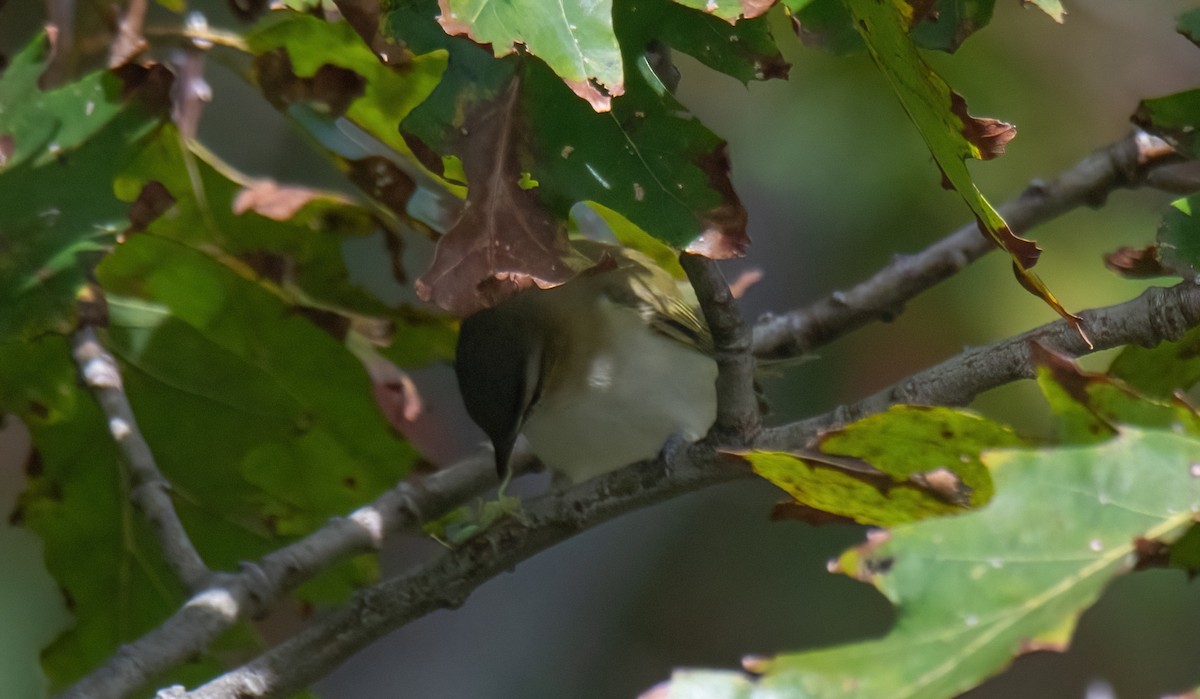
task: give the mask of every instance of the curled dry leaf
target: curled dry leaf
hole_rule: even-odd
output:
[[[700,236],[687,246],[686,252],[714,259],[729,259],[742,256],[750,242],[746,229],[747,223],[747,213],[733,187],[730,175],[730,163],[727,144],[723,143],[712,152],[696,157],[696,163],[707,176],[709,186],[720,195],[721,206],[713,208],[706,213],[708,226]]]
[[[468,116],[458,145],[469,186],[467,200],[461,217],[438,243],[433,264],[414,284],[419,297],[461,317],[497,303],[523,288],[533,287],[550,288],[566,281],[575,273],[568,261],[571,251],[562,225],[537,202],[533,191],[520,187],[522,173],[518,158],[520,124],[519,79],[514,79],[497,99],[479,104]]]
[[[734,281],[729,284],[730,292],[735,299],[741,299],[750,289],[764,278],[764,271],[760,268],[751,268],[742,272]]]
[[[408,374],[377,352],[372,345],[373,341],[355,330],[351,330],[346,339],[347,346],[351,351],[363,364],[371,380],[373,397],[380,410],[394,430],[403,433],[423,413],[423,402],[417,387]]]
[[[280,185],[273,180],[266,179],[253,182],[237,193],[232,204],[233,213],[241,215],[251,210],[260,215],[279,221],[286,221],[290,219],[309,202],[318,199],[330,199],[345,200],[329,193],[296,186]]]
[[[971,116],[967,111],[967,106],[963,97],[956,92],[951,91],[951,111],[963,124],[962,131],[963,137],[979,151],[977,157],[982,160],[990,160],[1004,154],[1007,144],[1017,136],[1016,126],[997,119]]]
[[[1170,271],[1165,268],[1160,258],[1158,245],[1154,244],[1141,248],[1123,247],[1104,255],[1105,266],[1112,271],[1129,278],[1149,278],[1169,275]]]

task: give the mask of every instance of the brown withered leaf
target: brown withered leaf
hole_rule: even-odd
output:
[[[373,155],[357,160],[347,160],[348,174],[350,180],[363,191],[402,218],[407,218],[407,204],[418,187],[413,179],[390,160],[383,156]]]
[[[379,31],[380,23],[380,0],[333,0],[341,14],[377,55],[385,53],[389,55],[389,64],[396,64],[392,54],[399,54],[402,64],[411,61],[411,55],[406,51],[395,51],[395,45],[390,43]]]
[[[1134,542],[1134,547],[1136,556],[1135,571],[1145,570],[1151,568],[1164,568],[1170,565],[1170,557],[1171,547],[1166,543],[1158,539],[1151,539],[1138,536]]]
[[[743,17],[748,19],[760,16],[770,10],[776,4],[774,0],[741,0],[740,3],[743,9]]]
[[[294,312],[310,321],[314,325],[339,341],[344,341],[352,326],[352,320],[347,315],[332,310],[300,304],[291,308]]]
[[[468,197],[461,217],[438,243],[432,265],[414,284],[419,296],[456,315],[464,316],[495,304],[525,287],[556,287],[574,275],[569,262],[570,248],[562,225],[538,204],[532,191],[520,188],[521,172],[518,156],[522,117],[519,105],[520,79],[515,77],[506,90],[494,100],[479,104],[468,115],[455,152],[460,153],[468,183]]]
[[[962,507],[969,507],[972,488],[964,483],[961,477],[946,468],[941,468],[926,472],[914,474],[909,480],[946,503]]]
[[[1123,276],[1130,278],[1150,278],[1164,276],[1168,276],[1172,273],[1165,268],[1160,258],[1158,245],[1154,244],[1141,248],[1122,247],[1104,256],[1104,263],[1107,268]]]
[[[415,384],[407,373],[376,351],[372,339],[358,332],[363,323],[356,321],[346,338],[346,346],[362,363],[370,378],[372,386],[372,393],[378,407],[393,429],[404,434],[423,413],[423,401]]]
[[[3,167],[16,150],[16,145],[14,137],[11,133],[0,134],[0,167]]]
[[[239,255],[239,259],[248,266],[261,278],[280,286],[295,282],[295,261],[288,256],[267,250],[255,250]]]
[[[905,0],[912,9],[908,27],[910,31],[913,27],[922,22],[936,22],[940,17],[940,12],[936,0]]]
[[[726,204],[708,211],[706,217],[707,229],[687,247],[685,251],[713,259],[730,259],[743,256],[750,240],[747,234],[747,212],[733,187],[730,175],[730,163],[727,144],[723,143],[715,151],[698,157],[695,162],[705,173],[710,187],[720,194],[720,200]]]
[[[290,57],[286,50],[281,48],[260,55],[255,59],[254,68],[255,79],[267,100],[278,109],[283,110],[289,105],[297,103],[308,103],[335,117],[343,115],[352,103],[364,94],[367,80],[352,70],[329,64],[322,65],[312,77],[300,77],[295,74]]]
[[[967,106],[964,98],[956,92],[951,91],[951,110],[963,123],[962,135],[978,149],[980,160],[989,160],[1000,156],[1005,152],[1007,144],[1014,139],[1017,134],[1016,126],[993,118],[971,116],[967,111]]]
[[[318,199],[346,201],[330,193],[297,186],[281,185],[271,179],[263,179],[251,183],[238,192],[233,201],[232,207],[234,214],[241,215],[248,211],[253,211],[259,215],[279,221],[285,221],[290,219],[309,202]]]
[[[143,231],[156,219],[172,207],[175,202],[174,198],[163,184],[157,181],[151,180],[144,185],[140,193],[130,207],[129,217],[130,225],[126,233],[134,233]]]
[[[847,558],[844,554],[841,559],[835,559],[828,564],[827,568],[830,573],[843,573],[860,581],[870,583],[875,575],[882,574],[890,570],[894,562],[893,558],[885,556],[877,558],[878,549],[890,540],[892,535],[890,531],[882,529],[872,529],[867,531],[866,542],[853,548],[857,562],[857,567],[853,569],[847,569],[842,566]]]
[[[1104,375],[1083,371],[1070,357],[1050,349],[1037,342],[1030,342],[1029,347],[1030,357],[1034,365],[1048,370],[1057,384],[1061,387],[1075,400],[1084,405],[1089,405],[1091,401],[1087,388],[1094,381],[1111,381],[1112,379]]]
[[[736,299],[742,299],[750,289],[765,278],[765,273],[761,268],[756,267],[744,270],[729,284],[730,293]]]
[[[166,112],[171,108],[171,93],[175,82],[174,74],[164,65],[155,63],[146,65],[127,63],[110,71],[122,81],[122,98],[136,97],[148,110]]]

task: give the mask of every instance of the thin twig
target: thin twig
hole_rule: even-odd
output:
[[[960,272],[967,265],[996,248],[972,222],[916,255],[896,255],[888,265],[868,279],[847,290],[836,292],[802,309],[761,319],[754,329],[754,354],[761,358],[783,358],[803,355],[869,323],[877,320],[890,321],[901,313],[906,303],[920,293]],[[1123,139],[1096,151],[1050,181],[1035,181],[1019,197],[998,207],[1014,232],[1019,234],[1081,206],[1100,207],[1110,192],[1120,187],[1161,186],[1176,191],[1190,180],[1177,176],[1164,183],[1151,176],[1157,171],[1180,163],[1180,157],[1159,139],[1138,130]]]
[[[101,345],[92,327],[84,325],[73,336],[73,357],[87,386],[91,389],[107,418],[109,430],[132,477],[131,500],[141,509],[158,539],[168,565],[189,590],[198,590],[210,578],[211,573],[193,545],[176,512],[170,494],[170,484],[159,470],[149,445],[139,430],[132,409],[123,389],[122,381],[116,361]]]
[[[191,692],[175,687],[159,695],[165,699],[247,699],[286,696],[331,671],[349,656],[386,633],[435,610],[460,606],[477,586],[547,548],[622,513],[644,507],[696,489],[750,475],[747,471],[725,465],[715,448],[699,444],[669,466],[654,461],[615,471],[564,492],[550,494],[529,503],[522,520],[510,519],[489,530],[463,548],[446,553],[414,572],[377,584],[359,593],[349,605],[323,618],[309,628],[247,664]],[[818,432],[902,402],[962,404],[986,389],[1034,375],[1027,348],[1031,341],[1076,356],[1120,344],[1150,344],[1178,337],[1200,322],[1200,286],[1187,282],[1171,288],[1150,289],[1133,301],[1081,314],[1096,347],[1090,349],[1063,319],[1016,337],[966,352],[854,406],[784,427],[765,431],[753,445],[757,448],[787,449],[806,445]]]
[[[734,298],[725,279],[714,261],[697,255],[682,253],[680,261],[696,293],[714,341],[714,350],[718,366],[717,391],[717,419],[709,435],[712,441],[728,445],[750,444],[761,429],[761,414],[754,386],[755,361],[751,353],[751,333],[736,306]]]
[[[110,49],[108,68],[115,68],[123,65],[131,60],[146,47],[147,43],[142,34],[142,30],[147,10],[147,0],[130,0],[118,23],[117,32]]]

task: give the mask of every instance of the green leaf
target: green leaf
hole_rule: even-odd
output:
[[[990,476],[978,458],[984,449],[1019,445],[1022,441],[1008,428],[968,412],[942,408],[896,406],[885,413],[871,416],[821,437],[818,451],[794,454],[775,452],[749,452],[743,456],[758,474],[786,491],[804,510],[799,516],[808,517],[811,510],[836,515],[863,524],[889,526],[934,516],[958,513],[985,504],[994,494]],[[795,517],[793,508],[786,508],[776,514]]]
[[[1110,439],[1124,425],[1181,431],[1200,436],[1200,418],[1186,401],[1168,393],[1160,400],[1140,394],[1118,377],[1082,371],[1074,360],[1034,344],[1031,348],[1031,354],[1037,368],[1037,381],[1058,420],[1058,437],[1061,442],[1088,444]]]
[[[1161,262],[1166,269],[1185,278],[1191,279],[1200,273],[1200,195],[1194,195],[1172,202],[1165,212],[1157,234],[1159,257]]]
[[[198,250],[146,234],[129,240],[98,268],[98,278],[115,306],[108,339],[112,350],[130,370],[127,389],[163,468],[180,488],[203,503],[229,509],[231,518],[261,533],[301,534],[323,523],[329,516],[346,512],[395,483],[415,460],[413,449],[395,436],[374,403],[366,371],[344,345],[299,315],[272,292]],[[259,504],[254,496],[235,496],[244,479],[270,496]],[[221,443],[197,455],[194,441],[205,435],[222,434]]]
[[[958,193],[975,216],[982,230],[1012,258],[1014,271],[1022,285],[1049,305],[1082,334],[1080,320],[1067,311],[1031,269],[1040,255],[1040,248],[1032,241],[1017,236],[977,188],[966,165],[966,158],[991,159],[1003,153],[1007,143],[1015,136],[1015,128],[999,120],[972,117],[967,113],[965,101],[946,84],[922,58],[907,31],[914,21],[913,7],[903,0],[844,0],[873,59],[885,76],[930,150],[942,173],[944,182]]]
[[[273,51],[285,50],[295,77],[312,79],[326,66],[335,66],[351,71],[362,79],[361,91],[355,92],[345,111],[345,117],[387,146],[402,154],[411,155],[398,130],[399,123],[434,90],[446,68],[447,57],[445,51],[434,51],[417,56],[398,47],[388,54],[388,63],[381,61],[347,22],[328,22],[314,16],[287,11],[270,12],[245,38],[252,52],[260,57]],[[289,85],[266,81],[260,63],[259,78],[260,86],[272,101],[278,103],[290,98],[285,93]],[[324,92],[315,90],[311,97],[332,99],[327,93],[335,87],[329,85]],[[341,84],[344,90],[354,91],[347,77],[338,81],[327,81]]]
[[[360,505],[401,479],[418,457],[381,414],[366,368],[344,341],[364,323],[395,326],[387,354],[406,361],[427,361],[452,355],[454,325],[445,318],[388,306],[351,282],[342,258],[343,241],[375,232],[378,224],[366,210],[341,196],[248,180],[202,153],[184,152],[177,131],[164,126],[130,157],[96,164],[110,193],[168,211],[157,218],[137,216],[144,231],[132,231],[94,270],[108,303],[108,327],[101,338],[120,361],[126,390],[161,469],[171,481],[179,515],[205,560],[215,569],[231,569]],[[79,389],[65,338],[45,335],[35,343],[0,343],[0,411],[15,412],[32,428],[39,466],[21,502],[21,517],[45,542],[47,567],[68,593],[78,624],[46,650],[44,663],[56,686],[71,681],[156,624],[183,602],[185,594],[161,560],[155,539],[128,497],[129,486],[106,426],[90,395]],[[373,556],[343,563],[301,589],[301,596],[312,603],[339,600],[376,572]],[[178,676],[193,681],[218,669],[209,658]],[[241,652],[254,640],[242,629],[227,641]]]
[[[990,22],[994,8],[994,0],[935,0],[919,4],[925,10],[922,15],[912,17],[912,24],[908,30],[911,38],[919,47],[953,53],[968,38]],[[840,55],[854,53],[862,49],[864,45],[849,11],[842,0],[785,0],[785,4],[794,15],[799,36],[804,43]]]
[[[1152,133],[1161,137],[1182,153],[1192,158],[1200,157],[1200,142],[1197,138],[1197,129],[1200,125],[1200,89],[1195,89],[1159,98],[1143,100],[1132,118],[1134,123]]]
[[[1025,3],[1034,5],[1040,9],[1058,23],[1062,24],[1065,18],[1066,12],[1060,0],[1023,0]]]
[[[805,45],[822,49],[836,55],[848,55],[861,51],[864,45],[862,38],[854,26],[854,22],[843,0],[785,0],[785,4],[793,15],[794,23],[798,36]]]
[[[611,109],[611,98],[625,93],[621,48],[613,31],[612,0],[561,0],[555,3],[544,0],[444,0],[439,22],[448,34],[468,36],[480,44],[490,44],[497,58],[509,54],[520,44],[530,53],[541,58],[565,83],[571,90],[598,111]]]
[[[749,19],[765,14],[774,4],[774,0],[674,0],[677,4],[696,10],[705,12],[732,24],[742,18]]]
[[[1128,428],[1104,444],[1054,449],[989,452],[982,457],[996,479],[996,495],[986,508],[953,518],[929,519],[872,536],[867,543],[841,556],[840,570],[876,585],[898,608],[897,624],[886,637],[835,648],[746,661],[747,669],[761,675],[751,688],[724,677],[701,686],[693,676],[687,688],[697,696],[817,699],[823,697],[895,697],[933,699],[956,696],[1008,665],[1015,655],[1037,649],[1060,649],[1066,645],[1080,613],[1093,604],[1113,577],[1131,569],[1138,561],[1138,541],[1172,543],[1190,528],[1200,505],[1200,480],[1192,472],[1192,464],[1200,462],[1200,443],[1194,437]]]
[[[695,244],[715,258],[737,254],[745,244],[745,212],[731,186],[725,143],[681,108],[641,53],[656,25],[642,25],[637,4],[618,5],[615,21],[627,48],[625,93],[608,113],[597,113],[570,93],[561,80],[537,61],[520,61],[518,56],[496,60],[471,42],[430,32],[436,8],[427,0],[397,0],[383,19],[384,33],[416,51],[449,50],[450,66],[432,95],[406,118],[401,128],[434,156],[422,160],[437,173],[443,156],[465,157],[472,148],[469,133],[462,134],[467,116],[498,96],[515,79],[520,80],[519,127],[510,142],[524,168],[540,185],[531,191],[560,221],[566,222],[571,207],[579,201],[594,201],[612,209],[669,245],[680,248]],[[681,8],[677,11],[707,23],[715,19]]]
[[[572,210],[572,219],[584,217],[599,219],[598,226],[607,230],[623,247],[634,250],[650,258],[654,264],[663,269],[676,279],[685,280],[687,276],[679,261],[678,254],[669,247],[633,224],[615,211],[594,203],[589,203],[582,212],[577,208]],[[581,223],[576,227],[587,231],[591,226],[586,227]],[[596,235],[587,235],[585,237],[596,238]]]
[[[160,137],[147,144],[117,178],[116,191],[129,200],[153,182],[162,187],[172,202],[171,215],[158,218],[148,227],[150,233],[196,248],[221,250],[225,263],[247,275],[256,274],[269,290],[294,305],[290,313],[306,315],[326,324],[330,331],[340,335],[364,320],[393,326],[383,339],[391,342],[383,352],[406,367],[452,358],[455,332],[451,319],[400,305],[385,303],[352,281],[343,256],[343,245],[350,240],[378,233],[381,226],[369,210],[339,194],[249,179],[193,143],[195,153],[183,151],[177,130],[167,126]],[[387,269],[380,274],[390,275],[391,260],[378,260]]]
[[[1193,525],[1188,531],[1171,544],[1166,562],[1170,567],[1186,571],[1190,576],[1194,576],[1200,572],[1200,525]]]
[[[186,595],[163,561],[156,541],[140,512],[135,511],[128,497],[129,484],[104,418],[91,396],[79,386],[67,339],[49,334],[31,342],[0,344],[0,409],[17,413],[30,430],[37,449],[28,470],[30,477],[14,518],[42,538],[46,567],[62,590],[75,624],[51,643],[42,654],[43,667],[54,688],[60,688],[91,670],[125,643],[142,635],[179,607]],[[220,669],[211,659],[189,663],[171,676],[176,681],[197,681]],[[250,641],[244,629],[233,632],[246,643]]]
[[[920,46],[952,53],[971,35],[991,22],[994,6],[994,0],[937,0],[923,17],[920,17],[911,31],[911,37]]]
[[[179,515],[204,559],[216,569],[232,569],[277,547],[281,539],[304,534],[392,486],[416,460],[412,449],[392,433],[374,402],[365,369],[343,345],[295,313],[274,294],[203,253],[152,234],[140,234],[123,244],[98,267],[97,275],[109,298],[110,327],[102,339],[121,361],[126,390],[160,468],[172,483]],[[21,501],[23,519],[45,542],[48,568],[70,596],[78,624],[46,651],[45,667],[57,685],[74,680],[126,643],[152,628],[180,605],[186,594],[162,562],[154,536],[129,500],[129,487],[105,424],[90,395],[76,388],[75,374],[64,339],[3,347],[2,366],[8,368],[0,382],[19,388],[4,396],[4,409],[17,411],[32,428],[41,466]],[[374,575],[374,559],[360,559],[338,566],[304,588],[302,595],[311,602],[337,601]],[[216,669],[205,661],[205,674]]]
[[[1177,276],[1190,280],[1200,275],[1200,220],[1196,217],[1200,208],[1200,195],[1193,195],[1175,201],[1167,208],[1159,225],[1155,243],[1142,248],[1123,247],[1105,256],[1105,263],[1111,270],[1129,278],[1149,278],[1169,276]]]
[[[171,215],[160,218],[148,227],[151,233],[194,247],[214,246],[245,266],[261,271],[264,278],[298,291],[310,302],[350,309],[364,313],[386,313],[386,305],[351,284],[341,253],[342,240],[374,233],[379,226],[368,211],[339,195],[307,189],[278,187],[269,181],[255,181],[244,177],[195,145],[196,153],[185,153],[175,127],[166,127],[162,137],[147,145],[124,169],[115,186],[120,197],[133,200],[149,183],[158,183],[171,199]],[[272,270],[291,268],[290,275]],[[197,177],[194,182],[188,169],[194,168]]]
[[[169,76],[164,69],[127,69],[123,79],[113,72],[97,72],[67,86],[43,93],[36,83],[49,58],[46,37],[40,37],[18,54],[0,78],[0,154],[0,204],[0,306],[0,338],[33,336],[46,331],[65,332],[74,323],[74,303],[96,261],[105,254],[117,234],[129,227],[129,207],[113,195],[112,175],[119,164],[136,152],[166,115]]]
[[[656,39],[676,50],[684,52],[713,69],[747,83],[752,80],[763,80],[787,77],[790,66],[783,57],[771,30],[772,18],[769,14],[731,24],[714,15],[704,14],[671,2],[663,3],[632,0],[630,13],[637,13],[637,23],[629,27],[621,26],[623,42],[645,42]],[[633,31],[640,31],[642,36],[634,37]]]
[[[1200,8],[1195,8],[1185,12],[1179,16],[1177,24],[1177,31],[1194,43],[1200,46]]]
[[[1113,361],[1109,368],[1109,374],[1125,382],[1148,396],[1165,399],[1171,398],[1176,391],[1186,391],[1200,382],[1200,328],[1193,328],[1177,341],[1163,342],[1152,348],[1131,345],[1124,348]]]

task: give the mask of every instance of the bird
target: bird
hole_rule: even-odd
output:
[[[711,337],[689,289],[647,257],[631,249],[618,248],[603,254],[596,266],[551,289],[529,288],[463,320],[456,348],[456,375],[467,413],[491,440],[503,491],[512,474],[509,462],[518,437],[524,434],[533,455],[572,485],[639,461],[656,457],[667,444],[701,439],[716,419],[716,368]]]

